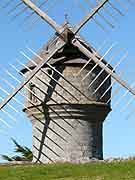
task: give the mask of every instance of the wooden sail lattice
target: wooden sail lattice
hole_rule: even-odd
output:
[[[74,15],[77,12],[83,11],[82,16],[77,24],[77,26],[73,20],[73,26],[72,28],[65,25],[64,26],[57,24],[55,20],[57,15],[57,10],[62,9],[62,4],[64,7],[64,1],[61,3],[61,4],[56,2],[52,4],[54,11],[49,11],[49,7],[51,8],[51,1],[33,1],[27,0],[17,1],[13,1],[1,2],[1,8],[8,8],[8,15],[16,14],[12,16],[14,20],[21,15],[24,15],[24,22],[29,21],[32,25],[37,22],[38,19],[41,19],[47,23],[56,33],[55,39],[58,39],[57,44],[55,49],[51,49],[48,53],[46,47],[46,54],[44,59],[41,52],[37,53],[32,49],[28,47],[26,54],[24,51],[20,51],[21,56],[24,57],[24,62],[18,58],[15,65],[10,64],[10,69],[16,73],[21,75],[20,80],[18,75],[13,74],[8,70],[3,68],[3,72],[12,79],[11,80],[1,77],[1,82],[5,82],[3,88],[3,83],[0,87],[1,92],[5,95],[0,98],[1,102],[0,107],[1,111],[7,115],[10,119],[15,120],[15,117],[9,113],[6,107],[10,108],[13,112],[20,113],[15,106],[11,104],[12,101],[24,107],[28,111],[30,111],[27,106],[24,105],[22,98],[27,98],[28,101],[33,105],[37,103],[44,103],[41,97],[38,96],[32,88],[28,86],[28,83],[31,82],[37,90],[41,92],[45,96],[50,96],[33,80],[33,76],[44,85],[52,89],[54,87],[40,77],[39,72],[40,71],[45,74],[65,91],[68,93],[71,99],[68,99],[59,92],[54,89],[54,93],[60,97],[65,101],[70,104],[72,99],[73,99],[77,102],[81,101],[74,94],[61,84],[49,74],[47,75],[43,68],[46,64],[53,72],[57,74],[75,91],[80,94],[80,96],[85,98],[86,100],[91,101],[91,97],[88,96],[77,87],[68,80],[62,73],[51,65],[50,60],[55,53],[62,49],[65,45],[70,43],[88,58],[88,61],[76,75],[76,76],[80,76],[81,74],[87,66],[92,60],[95,64],[94,67],[87,74],[83,76],[81,82],[85,80],[98,65],[102,69],[92,81],[87,88],[89,89],[96,81],[100,76],[105,71],[108,75],[97,87],[93,92],[92,96],[99,91],[99,90],[111,76],[112,80],[111,85],[104,91],[97,101],[102,99],[110,90],[117,83],[117,87],[112,94],[112,98],[106,100],[106,104],[109,104],[113,98],[119,99],[114,102],[114,107],[119,105],[127,95],[130,97],[122,111],[127,107],[132,104],[135,96],[134,83],[130,83],[130,78],[126,80],[123,77],[129,63],[125,62],[128,57],[128,53],[122,49],[115,48],[116,44],[112,44],[102,53],[99,52],[105,48],[100,47],[96,50],[90,46],[90,49],[86,41],[78,34],[81,29],[88,23],[92,21],[100,28],[106,32],[106,27],[114,28],[116,26],[112,22],[117,21],[117,15],[122,16],[130,9],[130,6],[134,6],[135,2],[132,0],[128,0],[124,2],[120,0],[110,1],[106,0],[96,1],[86,1],[88,0],[82,1],[76,0],[71,2],[71,8],[75,2],[77,9],[69,8],[68,14]],[[29,71],[30,71],[30,75],[27,77],[20,71],[20,67],[23,67]],[[68,113],[66,109],[61,104],[51,97],[49,97],[53,102],[57,104],[67,113]],[[26,97],[24,89],[28,91],[35,99],[35,103],[30,97]],[[30,53],[38,59],[38,63],[33,60],[29,55]],[[31,69],[26,63],[28,61],[32,63],[35,68]],[[11,126],[4,120],[3,115],[0,119],[6,126]],[[125,92],[118,98],[121,88]],[[58,113],[51,109],[57,116],[61,116]],[[42,110],[37,107],[38,112],[42,112]],[[116,57],[120,57],[116,61],[114,60]],[[117,72],[119,67],[120,71],[121,70],[118,74]],[[60,136],[55,131],[54,133],[58,136]],[[70,135],[64,128],[63,130]],[[120,65],[124,62],[124,66]],[[25,80],[21,80],[23,76]],[[85,17],[84,12],[87,12]],[[63,19],[59,22],[62,23]],[[15,81],[16,85],[13,85]],[[70,123],[69,126],[73,126]],[[64,137],[60,137],[64,140]],[[55,124],[59,125],[54,121]],[[100,20],[105,22],[100,22]],[[130,112],[127,113],[130,115]]]

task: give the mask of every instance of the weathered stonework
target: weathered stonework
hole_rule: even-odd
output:
[[[59,118],[53,111],[49,110],[48,112],[50,119],[49,123],[45,120],[45,116],[42,114],[37,112],[36,108],[32,108],[31,115],[29,112],[29,116],[32,120],[33,132],[33,146],[34,158],[33,160],[35,163],[38,157],[41,162],[48,163],[52,161],[57,162],[74,162],[72,163],[87,162],[92,158],[103,159],[102,140],[102,127],[103,121],[107,115],[109,111],[108,107],[102,104],[81,104],[83,105],[74,104],[70,105],[64,104],[61,106],[67,109],[68,113],[63,110],[62,108],[57,105],[48,105],[59,114]],[[41,152],[37,150],[41,147]],[[99,116],[97,118],[97,111]],[[32,116],[33,114],[37,119]],[[48,127],[49,125],[49,129],[47,129]]]
[[[35,105],[31,104],[27,99],[25,105],[28,108],[25,111],[31,120],[33,133],[32,132],[33,146],[33,162],[40,162],[44,163],[57,162],[72,162],[76,163],[89,162],[93,158],[99,159],[103,159],[102,138],[102,132],[103,122],[110,111],[110,101],[107,105],[106,102],[111,98],[111,88],[101,100],[100,98],[103,93],[107,90],[111,83],[111,79],[109,76],[107,79],[95,94],[93,94],[94,91],[108,75],[104,70],[92,85],[88,88],[89,85],[98,74],[102,70],[98,65],[87,78],[83,82],[82,80],[85,76],[95,65],[93,61],[78,75],[77,75],[80,70],[87,61],[88,60],[84,55],[80,54],[76,50],[70,54],[70,57],[68,57],[64,53],[68,51],[65,49],[57,54],[62,58],[56,56],[53,60],[50,61],[50,64],[63,74],[63,76],[75,86],[84,94],[90,99],[88,99],[74,88],[68,83],[57,73],[53,71],[48,67],[44,66],[42,71],[39,71],[37,75],[46,83],[50,84],[53,88],[49,87],[45,84],[35,77],[32,80],[32,84],[29,83],[27,86],[40,98],[33,96],[30,92],[26,92],[27,97],[31,99]],[[28,77],[30,72],[25,69],[23,72]],[[41,91],[33,85],[35,84],[40,87]],[[45,58],[45,56],[42,51],[41,57]],[[32,69],[34,68],[29,64],[28,66]],[[48,74],[52,76],[52,79],[48,77]],[[65,89],[61,88],[64,87]]]

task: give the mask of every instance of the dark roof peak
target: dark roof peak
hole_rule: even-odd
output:
[[[53,65],[53,64],[60,63],[61,65],[62,61],[64,63],[69,63],[69,61],[73,63],[81,63],[85,64],[88,59],[83,53],[79,51],[79,49],[75,47],[71,44],[66,44],[63,48],[58,51],[50,60],[49,63]],[[41,59],[45,59],[48,53],[54,50],[55,50],[56,47],[60,40],[60,38],[58,34],[55,34],[48,42],[48,43],[43,46],[37,53],[37,54],[42,58],[37,58],[39,57],[35,56],[31,59],[37,64],[39,64],[41,61]],[[96,57],[100,59],[101,57],[92,46],[85,41],[81,36],[77,34],[76,37],[81,44],[85,46],[91,53],[96,54]],[[73,30],[69,23],[67,22],[66,21],[63,25],[63,27],[66,26],[65,29],[65,30],[73,32]],[[28,67],[33,69],[36,66],[30,61],[25,65]],[[24,73],[29,70],[25,69],[27,68],[24,68],[20,71],[23,73]],[[106,64],[105,60],[102,61]]]

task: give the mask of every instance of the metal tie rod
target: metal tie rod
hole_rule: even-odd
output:
[[[76,39],[73,39],[72,42],[72,44],[80,49],[80,51],[84,53],[87,57],[92,58],[95,63],[99,63],[99,65],[100,67],[105,69],[105,71],[109,74],[119,83],[124,87],[130,91],[134,96],[135,94],[135,90],[132,89],[127,83],[127,82],[119,78],[120,77],[115,74],[117,73],[115,73],[107,67],[104,66],[106,65],[102,62],[96,57],[88,50]]]

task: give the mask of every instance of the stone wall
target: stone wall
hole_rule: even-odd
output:
[[[102,140],[102,130],[103,122],[110,110],[110,104],[106,105],[105,103],[109,98],[110,100],[111,90],[100,100],[99,100],[101,96],[110,85],[111,82],[110,77],[107,80],[99,90],[93,96],[93,92],[105,78],[108,75],[104,71],[97,80],[93,84],[88,90],[88,86],[101,70],[98,66],[83,82],[82,79],[93,67],[92,64],[88,66],[82,72],[79,76],[76,76],[79,71],[83,65],[77,64],[64,65],[56,66],[57,70],[61,72],[64,76],[69,81],[87,96],[89,97],[89,100],[85,97],[62,78],[58,73],[54,72],[50,69],[48,67],[44,68],[44,71],[52,76],[56,80],[61,84],[61,86],[68,90],[72,94],[70,94],[65,90],[60,87],[55,81],[50,79],[47,75],[40,71],[38,74],[43,81],[50,84],[54,88],[49,88],[42,82],[34,77],[32,81],[33,85],[35,84],[41,87],[42,92],[33,86],[33,90],[44,103],[41,104],[40,100],[30,94],[30,92],[27,92],[27,97],[31,98],[35,105],[34,106],[26,100],[26,105],[30,111],[26,110],[28,115],[32,122],[33,132],[32,136],[33,142],[33,151],[34,157],[33,161],[36,162],[36,161],[44,163],[55,162],[88,162],[92,158],[103,159]],[[45,95],[43,92],[47,93],[49,95]],[[60,95],[55,92],[56,90]],[[61,94],[64,98],[60,97]],[[29,72],[26,73],[29,75]]]

